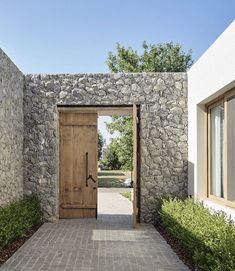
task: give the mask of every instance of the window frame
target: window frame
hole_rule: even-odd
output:
[[[228,162],[227,164],[228,159],[228,155],[227,134],[227,119],[228,115],[227,106],[228,99],[232,98],[230,97],[235,97],[235,89],[232,89],[212,101],[206,105],[206,111],[207,115],[206,119],[207,123],[207,174],[207,197],[212,200],[217,202],[220,204],[231,207],[235,208],[235,201],[228,200],[228,181],[227,170]],[[223,177],[224,197],[220,197],[216,196],[211,193],[211,110],[222,103],[224,107],[224,119],[223,140],[224,138],[223,147]]]

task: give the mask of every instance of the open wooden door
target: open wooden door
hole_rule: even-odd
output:
[[[97,216],[97,113],[82,113],[60,112],[59,118],[60,128],[60,158],[59,156],[60,165],[59,170],[60,174],[59,197],[59,214],[60,218],[72,218],[95,217]]]
[[[137,175],[138,177],[137,168],[137,129],[138,123],[137,108],[135,104],[133,104],[133,160],[132,179],[133,189],[132,194],[133,212],[133,227],[136,227],[138,213],[137,202],[138,199],[137,194]]]

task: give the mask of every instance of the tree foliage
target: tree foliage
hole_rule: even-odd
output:
[[[117,145],[117,141],[114,139],[113,138],[111,142],[108,146],[106,151],[104,164],[106,169],[113,170],[117,170],[121,168],[121,163],[119,159],[119,156],[117,152],[118,148]]]
[[[98,160],[100,160],[102,155],[102,150],[105,143],[105,140],[103,136],[99,130],[98,135]]]
[[[106,124],[108,131],[112,134],[117,131],[120,135],[119,137],[112,140],[113,148],[115,148],[117,154],[121,165],[122,170],[123,169],[131,169],[132,153],[132,117],[130,116],[112,116],[112,122]]]
[[[115,73],[119,72],[123,73],[128,72],[184,72],[188,70],[193,63],[192,56],[192,50],[190,50],[186,53],[182,50],[182,46],[178,44],[174,44],[173,42],[154,44],[143,42],[142,46],[143,50],[143,54],[138,54],[138,52],[130,47],[126,48],[118,43],[116,48],[117,50],[116,55],[109,51],[106,63],[110,71]],[[116,152],[122,165],[122,169],[131,169],[132,147],[132,118],[128,116],[114,116],[112,118],[113,122],[107,125],[108,130],[112,133],[116,131],[120,132],[120,137],[116,140]]]
[[[116,47],[118,53],[114,54],[111,52],[108,53],[108,57],[106,62],[110,71],[113,72],[122,72],[120,73],[129,72],[185,72],[190,68],[193,63],[192,56],[192,50],[190,50],[186,53],[182,50],[182,46],[178,44],[171,42],[155,44],[148,43],[144,41],[142,46],[143,50],[143,53],[139,55],[137,51],[132,49],[132,47],[128,47],[126,48],[118,43]]]

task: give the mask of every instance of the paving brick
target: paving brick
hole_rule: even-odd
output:
[[[132,223],[132,210],[130,202],[119,194],[118,190],[110,191],[110,193],[99,193],[99,214],[98,219],[78,219],[60,220],[54,223],[46,223],[0,268],[1,271],[60,271],[64,270],[69,271],[144,271],[183,271],[188,269],[179,259],[166,242],[151,224],[141,224],[133,230]],[[110,210],[107,206],[111,206]]]

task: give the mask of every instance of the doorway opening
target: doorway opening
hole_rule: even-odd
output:
[[[136,224],[139,220],[139,201],[140,194],[138,172],[139,159],[138,152],[138,109],[137,105],[125,106],[65,106],[58,106],[59,112],[59,133],[60,137],[59,150],[59,214],[60,218],[77,218],[96,217],[97,219],[112,223]],[[112,138],[107,134],[107,127],[110,133],[118,130],[119,133],[113,134]],[[101,144],[105,141],[101,139],[106,139],[106,144]],[[109,122],[108,126],[104,122]],[[105,135],[104,127],[106,131]]]
[[[125,112],[125,115],[121,110],[114,115],[103,115],[99,114],[98,121],[98,199],[98,219],[112,223],[116,223],[128,225],[132,224],[133,218],[133,183],[132,179],[133,165],[133,119],[132,112]]]

